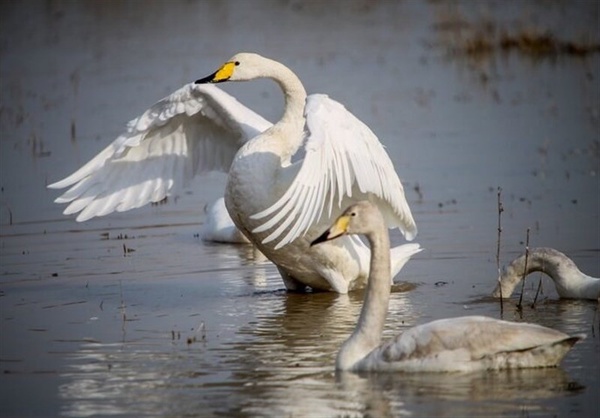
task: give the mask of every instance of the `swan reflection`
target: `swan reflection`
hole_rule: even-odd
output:
[[[68,363],[67,370],[61,376],[66,382],[60,386],[60,396],[66,400],[62,413],[66,416],[82,416],[123,414],[134,415],[155,414],[172,416],[206,411],[207,415],[228,415],[239,413],[262,416],[303,415],[318,413],[332,417],[348,407],[348,394],[336,390],[333,366],[335,352],[353,326],[355,317],[361,309],[362,291],[340,296],[330,292],[310,294],[287,294],[284,290],[274,289],[231,298],[214,312],[224,322],[207,321],[206,339],[188,344],[189,331],[203,318],[194,317],[180,318],[179,328],[188,332],[173,338],[170,330],[152,329],[152,336],[147,339],[148,329],[140,338],[141,328],[160,327],[157,321],[168,320],[169,315],[150,319],[144,324],[144,317],[128,329],[127,340],[119,343],[90,343],[81,345],[78,351],[66,355]],[[405,319],[416,317],[406,294],[397,292],[392,295],[391,316],[400,315]],[[276,271],[268,275],[269,283],[275,282],[280,286]],[[242,321],[237,326],[224,321]],[[397,285],[395,290],[404,290],[405,285]],[[361,405],[355,404],[352,410],[359,410]]]
[[[411,405],[411,414],[423,416],[467,416],[509,414],[520,409],[535,410],[540,408],[539,401],[582,391],[584,387],[570,379],[566,372],[560,368],[545,368],[543,369],[525,369],[509,370],[491,373],[487,372],[434,374],[363,373],[337,372],[336,377],[337,386],[343,391],[360,396],[360,401],[367,406],[371,416],[382,416],[399,415],[406,410],[406,405]],[[433,398],[452,402],[452,408],[447,408],[448,404],[427,402]]]

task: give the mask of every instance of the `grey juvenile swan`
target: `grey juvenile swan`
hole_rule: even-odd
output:
[[[534,248],[529,251],[526,264],[526,256],[522,255],[513,260],[509,265],[504,268],[492,296],[498,298],[502,295],[502,298],[509,298],[516,287],[524,277],[533,272],[539,271],[545,273],[553,280],[557,293],[561,298],[576,299],[587,299],[596,300],[600,298],[600,278],[595,278],[581,272],[574,262],[563,253],[552,248]]]
[[[390,341],[381,344],[381,337],[388,308],[391,287],[390,280],[389,238],[382,215],[374,204],[364,201],[351,206],[336,220],[332,227],[311,243],[313,245],[348,234],[360,234],[365,235],[371,247],[370,270],[363,307],[354,332],[343,344],[336,358],[336,369],[354,371],[461,372],[480,370],[491,370],[556,366],[578,340],[585,338],[584,334],[572,336],[535,324],[510,322],[482,316],[469,316],[437,320],[411,328]]]

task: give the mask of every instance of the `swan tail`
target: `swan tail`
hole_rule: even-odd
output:
[[[391,275],[392,279],[396,274],[397,275],[407,262],[412,256],[424,250],[418,243],[411,243],[409,244],[405,244],[392,248],[390,252],[391,258]]]
[[[575,343],[585,338],[586,334],[579,334],[570,336],[551,343],[538,346],[529,349],[516,351],[507,353],[502,353],[497,356],[496,363],[494,369],[507,369],[529,367],[527,368],[550,367],[555,367],[559,365],[562,360],[568,353]]]

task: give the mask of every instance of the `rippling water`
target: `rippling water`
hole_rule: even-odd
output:
[[[4,416],[46,415],[201,416],[594,416],[598,414],[600,335],[597,302],[559,300],[550,281],[544,278],[542,295],[531,308],[540,276],[535,274],[526,282],[523,313],[515,309],[516,298],[504,306],[503,318],[536,322],[570,333],[587,333],[588,338],[575,346],[558,369],[456,375],[336,374],[332,368],[338,347],[354,327],[363,294],[287,294],[275,268],[249,246],[208,245],[197,238],[206,205],[221,194],[225,177],[215,174],[195,182],[185,194],[160,205],[78,224],[51,201],[58,195],[44,186],[72,172],[117,135],[127,121],[176,87],[209,73],[237,50],[254,50],[290,65],[304,81],[309,92],[324,92],[342,102],[374,130],[390,153],[404,183],[420,232],[417,240],[427,249],[408,263],[394,288],[385,333],[389,337],[408,327],[438,318],[480,313],[500,318],[499,303],[489,298],[496,274],[497,187],[502,187],[502,263],[523,251],[527,227],[531,246],[551,246],[571,255],[585,273],[599,276],[599,54],[535,53],[501,49],[502,40],[549,31],[558,45],[565,40],[598,44],[598,5],[591,2],[506,3],[492,2],[370,2],[144,2],[54,2],[2,3],[0,33],[0,187],[0,413]],[[260,81],[223,87],[273,121],[281,112],[280,92],[271,83]],[[392,243],[403,242],[394,232]]]

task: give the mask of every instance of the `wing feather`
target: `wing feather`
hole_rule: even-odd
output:
[[[388,227],[400,229],[407,239],[412,240],[418,231],[404,194],[404,190],[387,153],[372,131],[337,102],[324,95],[312,95],[308,97],[305,111],[307,134],[304,159],[295,164],[302,164],[295,178],[284,194],[273,205],[251,216],[255,219],[269,218],[252,232],[264,232],[275,228],[262,242],[279,240],[275,248],[280,248],[304,234],[319,221],[326,210],[328,218],[342,210],[352,200],[369,199],[377,202],[385,217]]]
[[[536,324],[511,322],[480,316],[464,316],[466,317],[449,318],[433,321],[410,329],[376,349],[369,356],[373,355],[391,363],[415,359],[420,360],[435,358],[445,353],[450,356],[460,350],[467,353],[467,361],[474,361],[494,356],[500,353],[505,353],[528,350],[538,346],[553,344],[571,338],[559,331]],[[576,338],[583,338],[579,334]]]
[[[247,141],[270,127],[270,123],[226,93],[215,86],[187,84],[155,104],[138,117],[128,123],[126,131],[81,168],[66,178],[48,186],[53,189],[71,187],[54,201],[58,203],[70,203],[65,210],[65,214],[79,213],[77,220],[82,221],[98,216],[103,216],[115,211],[124,211],[162,200],[186,185],[194,175],[213,170],[227,171],[238,149]]]

